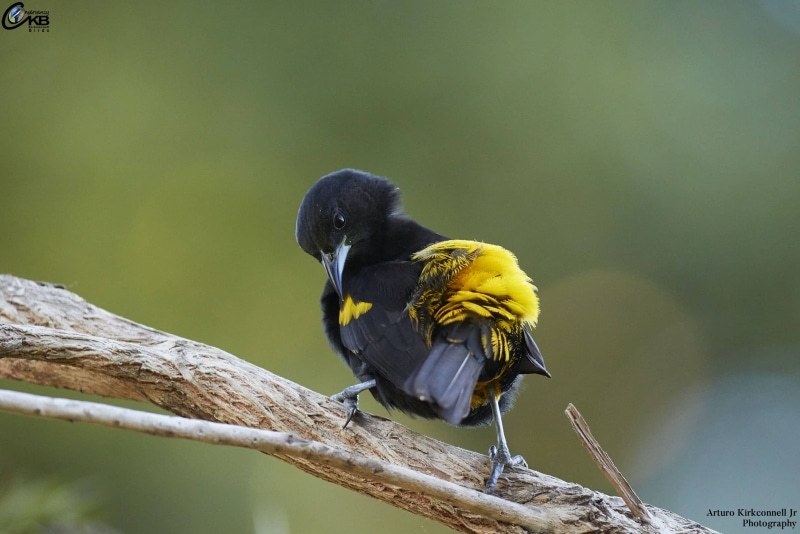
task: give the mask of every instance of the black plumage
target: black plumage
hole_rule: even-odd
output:
[[[533,373],[549,376],[530,331],[538,315],[538,299],[528,277],[519,269],[515,256],[498,246],[470,241],[451,240],[416,223],[401,211],[399,189],[387,179],[347,168],[321,178],[305,195],[297,217],[296,236],[301,248],[322,263],[329,277],[322,294],[323,327],[330,343],[361,383],[337,396],[349,406],[348,422],[356,410],[358,393],[368,389],[381,405],[426,418],[439,418],[456,425],[477,426],[496,420],[499,445],[490,450],[494,466],[486,488],[491,491],[504,466],[525,464],[521,457],[510,457],[499,416],[511,407],[522,374]]]

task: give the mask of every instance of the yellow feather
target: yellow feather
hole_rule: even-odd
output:
[[[346,326],[353,319],[357,319],[362,315],[370,310],[372,306],[372,303],[362,301],[357,303],[353,301],[351,296],[348,294],[341,306],[339,314],[339,325]]]
[[[509,251],[499,246],[466,240],[449,240],[430,245],[412,256],[413,261],[422,261],[424,265],[420,280],[422,285],[434,279],[444,278],[448,284],[444,294],[437,295],[443,299],[442,306],[434,313],[436,320],[443,324],[465,319],[470,312],[482,317],[496,317],[508,321],[535,324],[539,314],[539,302],[535,287],[528,276],[520,269],[516,257]],[[420,302],[431,302],[436,296],[429,289],[421,294]]]
[[[492,314],[491,310],[479,304],[468,301],[462,302],[462,306],[466,309],[475,313],[483,317],[492,317]]]

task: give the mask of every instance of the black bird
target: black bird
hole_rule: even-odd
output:
[[[309,190],[301,203],[296,224],[296,238],[302,249],[322,263],[328,276],[321,299],[324,329],[330,343],[361,382],[334,396],[349,408],[345,428],[357,410],[358,394],[368,389],[381,405],[421,417],[442,419],[454,425],[477,426],[496,421],[497,445],[489,448],[492,470],[485,489],[491,493],[506,464],[527,466],[522,456],[511,457],[502,428],[501,415],[511,408],[523,373],[550,376],[530,331],[539,316],[539,304],[536,290],[512,253],[499,246],[464,240],[451,240],[424,227],[407,217],[401,208],[399,189],[387,179],[347,168],[322,177]]]

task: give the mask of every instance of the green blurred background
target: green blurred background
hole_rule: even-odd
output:
[[[573,402],[644,500],[726,532],[744,531],[738,519],[705,517],[708,509],[800,507],[800,95],[800,4],[792,0],[704,2],[230,2],[87,3],[25,0],[26,9],[50,10],[50,33],[0,30],[0,148],[0,272],[63,284],[92,303],[148,325],[217,346],[319,392],[332,394],[354,380],[328,347],[319,324],[318,298],[325,272],[294,243],[294,215],[304,193],[320,175],[348,166],[391,177],[403,189],[408,213],[445,235],[495,242],[513,250],[541,290],[542,314],[536,336],[554,379],[531,377],[505,424],[513,453],[524,454],[532,468],[609,493],[613,491],[585,454],[562,411]],[[96,521],[118,532],[266,533],[443,532],[443,527],[321,481],[255,452],[150,437],[109,429],[0,414],[0,495],[49,495],[73,511],[72,498],[99,509]],[[395,415],[403,424],[458,446],[484,452],[493,440],[493,429],[461,429]],[[370,398],[361,408],[386,416]],[[35,390],[6,380],[0,388]]]

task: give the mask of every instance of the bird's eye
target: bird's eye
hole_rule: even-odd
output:
[[[338,210],[334,213],[333,220],[333,224],[335,229],[340,230],[345,226],[346,222],[346,218],[343,212]]]

